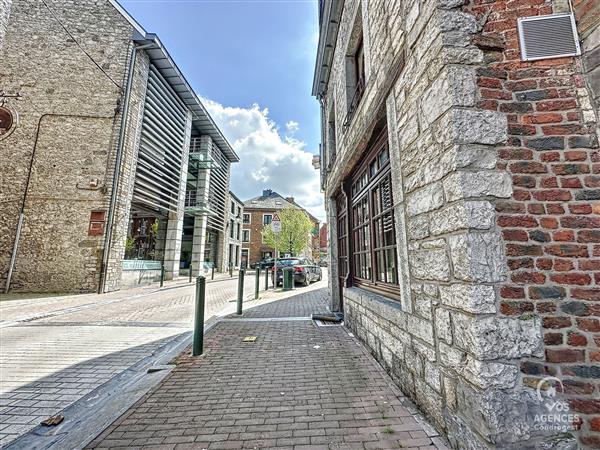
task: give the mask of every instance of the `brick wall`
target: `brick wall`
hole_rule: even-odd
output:
[[[553,13],[557,2],[545,1],[505,1],[491,2],[474,0],[465,9],[480,18],[487,17],[481,36],[486,37],[485,57],[489,64],[478,70],[478,103],[480,107],[506,114],[508,122],[508,141],[498,147],[499,167],[512,175],[513,193],[511,199],[496,202],[497,222],[502,231],[510,277],[501,290],[500,310],[503,315],[524,317],[533,314],[542,317],[544,357],[526,360],[521,363],[522,383],[534,386],[545,376],[557,376],[563,381],[572,411],[582,416],[580,438],[583,445],[600,446],[600,407],[598,403],[600,371],[600,156],[596,132],[597,120],[579,58],[553,59],[530,63],[520,61],[516,17]],[[589,16],[594,8],[598,13],[598,2],[579,0],[577,17],[589,31]]]
[[[262,259],[262,252],[274,252],[274,249],[262,243],[263,214],[272,214],[277,210],[271,209],[258,210],[245,208],[243,213],[250,214],[251,221],[250,224],[242,224],[242,229],[250,230],[250,242],[245,242],[241,245],[243,249],[248,249],[249,251],[248,267]]]

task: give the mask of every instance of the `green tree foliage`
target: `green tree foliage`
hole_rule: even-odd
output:
[[[297,255],[303,251],[307,246],[314,226],[307,214],[302,210],[291,208],[283,208],[278,214],[281,221],[281,232],[277,233],[273,232],[270,224],[264,226],[262,232],[263,238],[263,242],[270,247],[275,248],[280,252]]]

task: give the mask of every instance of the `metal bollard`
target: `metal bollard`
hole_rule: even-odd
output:
[[[230,264],[229,268],[230,276],[231,277],[233,277],[233,264]]]
[[[194,325],[193,346],[192,355],[195,356],[201,355],[203,351],[204,323],[205,301],[205,288],[206,282],[204,276],[198,276],[196,279],[196,291],[195,314]]]
[[[244,284],[245,270],[240,268],[239,272],[238,287],[237,308],[237,315],[242,315],[243,294],[244,288]]]
[[[268,280],[269,270],[268,267],[265,271],[265,291],[269,290],[268,289]]]
[[[215,269],[214,264],[211,271],[211,280],[214,280],[214,275]]]
[[[260,277],[260,268],[258,265],[256,268],[255,287],[255,293],[254,298],[255,300],[259,298]]]
[[[161,264],[161,270],[160,283],[160,287],[163,287],[165,274],[165,269],[164,264]]]
[[[192,266],[190,263],[189,268],[189,281],[191,284],[192,280]]]

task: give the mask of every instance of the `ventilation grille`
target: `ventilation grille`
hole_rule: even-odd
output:
[[[551,15],[519,18],[518,23],[522,60],[528,61],[580,55],[580,49],[575,21],[573,14],[555,14]]]

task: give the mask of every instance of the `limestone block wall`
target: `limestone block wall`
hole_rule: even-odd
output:
[[[129,96],[128,117],[125,124],[121,164],[119,168],[118,184],[115,185],[114,179],[117,149],[116,136],[108,167],[107,177],[109,189],[116,189],[117,193],[108,261],[106,269],[106,279],[103,286],[105,293],[121,289],[122,269],[122,263],[125,253],[125,244],[129,227],[132,200],[142,123],[149,69],[149,56],[141,50],[136,52],[133,68],[133,77]],[[131,59],[131,47],[134,43],[130,43],[128,51]],[[120,124],[122,111],[117,116]]]
[[[400,386],[457,448],[577,447],[574,435],[582,437],[581,443],[589,446],[586,436],[594,425],[592,417],[583,432],[541,429],[535,417],[549,412],[536,390],[538,379],[528,380],[528,367],[543,376],[549,352],[545,338],[548,316],[571,317],[559,333],[566,343],[567,331],[575,332],[578,322],[594,328],[597,272],[593,258],[595,247],[594,189],[583,189],[579,197],[545,199],[557,208],[560,201],[575,201],[565,207],[565,216],[586,215],[571,219],[574,242],[580,232],[585,241],[549,251],[559,253],[539,259],[571,259],[576,273],[580,257],[588,265],[583,280],[575,273],[572,284],[586,285],[581,294],[587,296],[561,310],[558,304],[537,310],[538,299],[530,299],[531,306],[512,314],[504,297],[508,285],[526,293],[537,284],[536,256],[543,256],[545,245],[532,242],[534,254],[514,255],[515,248],[506,231],[505,215],[516,221],[510,228],[525,228],[533,214],[526,209],[535,194],[514,183],[519,179],[505,155],[534,155],[534,149],[525,150],[528,133],[548,143],[541,124],[518,124],[521,104],[534,101],[536,94],[527,101],[503,87],[521,79],[511,76],[508,68],[532,78],[543,72],[541,63],[518,63],[514,47],[498,49],[496,41],[487,35],[486,27],[506,31],[505,43],[516,44],[516,17],[533,11],[526,2],[503,2],[447,0],[346,1],[323,109],[334,108],[336,121],[336,161],[327,177],[328,223],[336,223],[334,200],[341,184],[361,156],[372,134],[383,124],[387,125],[390,150],[400,285],[400,302],[351,286],[342,291],[347,325],[363,340]],[[588,90],[573,84],[566,96],[554,100],[569,106],[562,117],[578,124],[548,131],[562,141],[570,155],[567,135],[572,134],[573,157],[584,158],[588,167],[578,176],[582,185],[593,183],[595,138],[590,127],[584,123],[585,108],[578,109]],[[347,128],[346,61],[347,47],[359,17],[365,45],[366,87],[360,103]],[[585,336],[589,350],[576,354],[584,361],[572,363],[563,374],[574,381],[580,395],[572,410],[593,416],[595,366],[592,362],[595,336],[591,328]],[[547,274],[540,285],[570,293],[571,288],[558,287],[573,275]],[[336,252],[330,248],[332,307],[338,305]],[[527,157],[513,167],[532,167],[535,181],[558,175],[550,165],[540,173]],[[552,77],[563,75],[574,83],[579,78],[552,68]],[[578,66],[578,59],[544,64]],[[502,208],[520,202],[524,203],[511,213]],[[562,86],[560,81],[546,80],[546,87]],[[553,2],[537,2],[541,12]],[[527,271],[515,259],[534,265]],[[539,214],[556,215],[559,209],[551,209]],[[538,232],[530,237],[525,230],[526,241],[541,236]],[[559,216],[546,223],[560,225]],[[499,83],[503,88],[489,86],[485,83]],[[504,73],[495,65],[505,63]],[[556,165],[564,166],[560,156]]]
[[[11,8],[12,0],[0,0],[0,49],[2,48],[3,44],[4,37],[8,24],[10,13]]]
[[[108,205],[112,154],[119,119],[117,114],[125,81],[131,26],[108,2],[48,1],[49,10],[42,2],[30,0],[13,0],[0,51],[0,89],[2,100],[18,119],[15,131],[0,141],[1,164],[0,169],[0,287],[4,287],[17,226],[18,217],[28,180],[29,190],[25,205],[25,218],[13,280],[14,290],[35,291],[88,291],[97,289],[103,236],[88,236],[91,211],[107,211]],[[91,61],[90,56],[101,67],[102,71]],[[71,32],[71,37],[66,33],[63,26]]]

